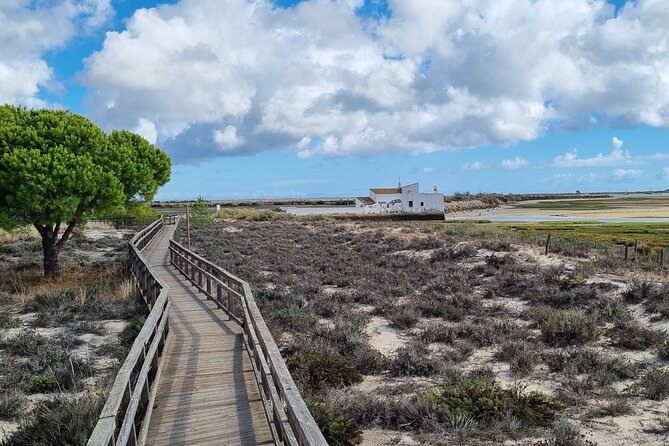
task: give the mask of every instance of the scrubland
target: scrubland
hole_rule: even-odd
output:
[[[145,307],[133,283],[124,272],[128,240],[133,232],[98,228],[78,231],[61,252],[62,274],[54,280],[42,277],[42,251],[40,239],[32,232],[0,233],[0,445],[51,445],[56,444],[85,445],[96,422],[117,366],[122,362],[144,319]]]
[[[214,227],[194,230],[193,247],[204,256],[251,283],[254,294],[292,374],[331,445],[493,445],[665,445],[669,439],[669,347],[666,332],[669,327],[669,287],[665,271],[597,253],[563,248],[546,256],[537,240],[494,225],[342,221],[287,218],[272,212],[224,214]]]

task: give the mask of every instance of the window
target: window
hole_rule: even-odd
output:
[[[422,207],[424,207],[424,202],[421,202],[420,205]]]
[[[413,206],[413,201],[409,201],[408,204],[409,208],[412,208]]]

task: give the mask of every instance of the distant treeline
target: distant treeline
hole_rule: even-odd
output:
[[[278,199],[256,200],[206,200],[212,206],[221,205],[221,207],[262,207],[285,206],[350,206],[355,204],[354,198],[335,198],[331,199],[325,198],[309,199],[305,198],[303,199]],[[186,205],[195,202],[194,201],[162,201],[152,203],[152,206],[163,208],[182,208]]]

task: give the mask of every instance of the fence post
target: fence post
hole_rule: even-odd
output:
[[[628,259],[628,244],[626,241],[625,246],[625,250],[624,259],[627,263]]]
[[[545,250],[545,254],[548,255],[549,251],[550,244],[551,238],[551,234],[548,234],[547,240],[546,241]]]
[[[637,246],[638,240],[635,240],[634,243],[634,256],[633,260],[636,261],[637,259]]]
[[[664,248],[661,248],[659,257],[660,257],[660,265],[661,269],[663,267],[664,259]]]

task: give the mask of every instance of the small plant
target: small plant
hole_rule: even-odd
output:
[[[311,413],[329,445],[334,446],[354,446],[362,443],[362,432],[356,421],[345,413],[331,409],[323,403],[317,402],[310,402],[307,407]]]
[[[13,316],[10,312],[6,311],[0,311],[0,329],[4,329],[13,328],[17,327],[21,325],[21,320],[18,318]]]
[[[37,375],[39,376],[34,376],[30,384],[29,391],[32,393],[46,393],[58,390],[59,384],[55,377],[51,375]]]
[[[587,443],[582,439],[580,428],[566,420],[562,419],[555,423],[551,430],[548,442],[548,446],[585,446]]]
[[[539,353],[535,345],[522,341],[518,342],[508,342],[502,345],[501,349],[496,355],[496,357],[509,362],[511,371],[518,377],[523,377],[531,373],[536,365],[540,363]]]
[[[652,400],[660,400],[669,396],[669,372],[659,367],[654,367],[645,373],[642,377],[639,383],[640,386],[647,397]]]
[[[16,389],[0,389],[0,419],[11,419],[15,418],[21,414],[26,405],[26,398],[23,393]]]
[[[626,398],[621,397],[619,398],[613,398],[608,400],[603,403],[600,403],[594,413],[597,416],[608,416],[615,417],[623,415],[627,415],[633,413],[633,408],[631,402]]]

